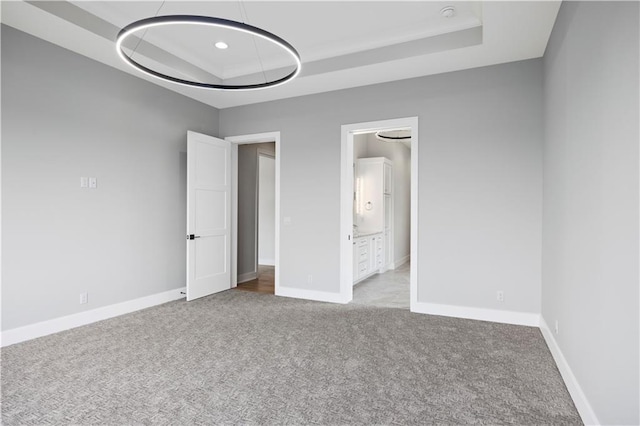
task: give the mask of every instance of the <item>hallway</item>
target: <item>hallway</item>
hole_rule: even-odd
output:
[[[236,290],[248,291],[265,294],[275,294],[275,287],[274,283],[275,271],[275,267],[267,265],[258,265],[258,276],[256,279],[242,283],[237,285]]]

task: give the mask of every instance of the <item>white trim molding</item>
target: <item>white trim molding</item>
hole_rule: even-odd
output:
[[[317,301],[334,303],[345,304],[351,300],[346,300],[341,293],[329,292],[310,290],[281,286],[275,290],[275,295],[279,296]]]
[[[577,379],[573,373],[558,344],[555,339],[551,330],[542,316],[540,317],[540,329],[568,390],[579,413],[584,424],[587,425],[599,425],[601,424],[582,389]]]
[[[540,323],[540,315],[536,313],[521,312],[471,307],[448,305],[431,303],[417,302],[411,304],[411,311],[418,313],[451,317],[477,320],[527,326],[539,327]]]
[[[2,348],[3,347],[63,331],[115,317],[165,303],[172,301],[181,299],[185,297],[186,287],[182,287],[176,289],[139,298],[82,312],[12,329],[2,332],[0,339]]]
[[[410,260],[410,255],[406,255],[398,260],[394,261],[390,268],[391,269],[395,269],[401,266],[406,263]]]

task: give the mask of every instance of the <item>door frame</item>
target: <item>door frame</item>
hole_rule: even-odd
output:
[[[340,255],[340,297],[346,304],[353,299],[353,197],[354,175],[353,165],[354,135],[379,131],[403,128],[411,130],[411,163],[410,250],[410,312],[416,312],[418,300],[418,208],[419,199],[418,194],[418,168],[419,123],[418,116],[341,125],[341,213],[340,228],[341,232]]]
[[[231,202],[231,217],[232,223],[231,236],[231,288],[237,287],[237,283],[238,225],[238,145],[249,144],[271,142],[275,142],[275,217],[276,221],[275,226],[275,261],[274,282],[275,294],[278,296],[280,283],[279,277],[280,251],[280,137],[280,131],[266,132],[225,137],[224,139],[231,142],[231,169],[232,173]],[[256,228],[256,251],[257,249],[257,226]],[[256,263],[257,261],[257,251],[256,253]]]

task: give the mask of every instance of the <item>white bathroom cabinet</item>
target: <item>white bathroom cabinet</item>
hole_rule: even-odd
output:
[[[353,270],[353,280],[354,284],[376,273],[380,272],[384,265],[384,238],[382,233],[377,233],[355,238],[353,243],[354,251],[353,257],[354,261]]]
[[[354,223],[355,227],[354,250],[354,283],[359,281],[373,274],[386,271],[392,262],[393,232],[393,166],[391,161],[383,157],[356,159],[355,182],[355,206]]]

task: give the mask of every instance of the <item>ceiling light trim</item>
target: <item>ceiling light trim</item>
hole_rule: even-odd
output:
[[[250,91],[279,86],[286,83],[299,75],[302,65],[298,52],[290,43],[272,33],[251,25],[221,18],[195,15],[167,15],[148,18],[136,21],[124,27],[118,34],[116,40],[116,51],[123,61],[137,70],[156,78],[185,86],[216,90],[237,91]],[[281,78],[261,83],[242,85],[230,85],[206,83],[182,79],[161,73],[145,66],[134,60],[124,52],[122,45],[127,38],[136,32],[156,26],[173,25],[177,24],[202,25],[226,28],[256,36],[275,44],[290,54],[296,64],[296,68],[289,74]]]

